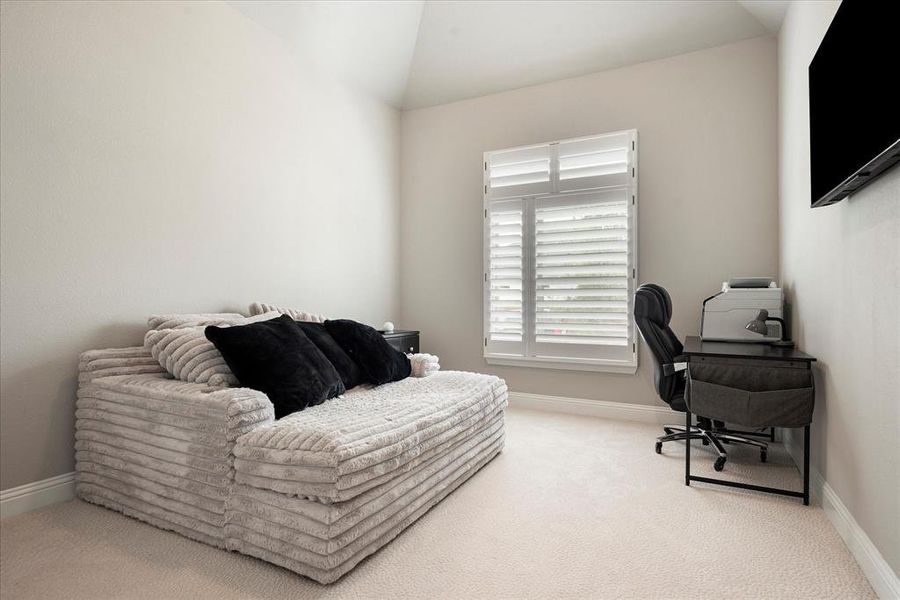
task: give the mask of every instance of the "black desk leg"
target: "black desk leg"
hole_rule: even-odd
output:
[[[686,445],[685,452],[686,459],[685,468],[685,485],[690,486],[691,475],[690,470],[690,460],[691,440],[688,434],[685,441]],[[685,432],[689,434],[691,431],[692,421],[692,416],[690,411],[686,409],[685,426]]]
[[[809,465],[810,447],[810,425],[806,425],[804,428],[804,438],[803,481],[803,502],[805,506],[809,506],[809,475],[810,469]]]

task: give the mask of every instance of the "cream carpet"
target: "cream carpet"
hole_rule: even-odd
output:
[[[683,485],[683,447],[667,444],[662,457],[653,453],[653,438],[660,434],[658,426],[510,409],[505,452],[393,542],[334,585],[325,587],[255,559],[217,550],[78,500],[5,520],[0,527],[0,594],[4,600],[66,598],[575,598],[874,598],[874,592],[819,506],[803,507],[799,501],[723,488]],[[770,464],[759,465],[756,452],[731,449],[727,473],[771,485],[800,485],[799,476],[780,447],[770,451]],[[712,472],[710,454],[697,446],[693,456],[697,471]]]

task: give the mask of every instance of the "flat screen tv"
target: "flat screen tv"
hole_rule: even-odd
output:
[[[809,67],[811,187],[811,202],[813,207],[828,205],[839,201],[868,184],[883,172],[900,161],[900,80],[900,2],[892,1],[843,0]]]

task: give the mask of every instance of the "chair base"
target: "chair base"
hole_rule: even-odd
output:
[[[655,449],[657,454],[661,454],[663,443],[672,441],[691,440],[701,440],[704,446],[710,446],[717,455],[714,465],[715,471],[722,471],[727,461],[727,454],[723,444],[731,443],[749,445],[759,449],[761,462],[767,462],[768,443],[745,436],[754,435],[764,436],[774,439],[774,430],[769,434],[758,432],[736,432],[719,427],[707,420],[702,420],[695,426],[691,426],[689,430],[684,426],[678,425],[665,425],[663,428],[666,434],[657,438]]]

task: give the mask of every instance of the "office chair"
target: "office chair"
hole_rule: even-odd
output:
[[[684,348],[669,325],[672,314],[672,303],[668,292],[660,286],[653,284],[644,284],[636,291],[634,301],[634,314],[635,322],[654,359],[654,385],[659,397],[675,411],[686,412],[686,363],[678,360]],[[734,432],[725,428],[724,424],[698,415],[696,426],[691,426],[689,432],[684,426],[672,425],[664,426],[665,435],[657,438],[655,449],[658,454],[662,454],[662,447],[665,442],[683,440],[701,440],[704,446],[710,445],[718,455],[714,465],[716,471],[722,471],[728,457],[722,443],[736,443],[749,445],[759,448],[761,462],[767,461],[767,443],[734,434],[759,435],[752,432]]]

